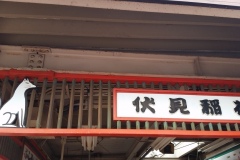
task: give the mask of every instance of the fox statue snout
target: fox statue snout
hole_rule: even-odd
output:
[[[36,88],[36,86],[29,82],[26,82],[26,84],[25,88],[28,89],[32,88]]]
[[[24,79],[16,89],[12,97],[8,102],[4,104],[0,110],[0,127],[15,127],[17,126],[13,124],[16,120],[17,118],[19,126],[20,127],[25,127],[24,120],[25,122],[25,111],[27,107],[26,104],[26,99],[25,94],[26,90],[30,89],[31,88],[36,88],[36,86],[31,83],[28,79]]]

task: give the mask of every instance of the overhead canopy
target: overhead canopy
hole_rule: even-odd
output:
[[[196,55],[218,56],[239,57],[238,53],[240,50],[239,41],[240,43],[240,11],[236,9],[214,8],[182,5],[146,3],[136,2],[95,0],[81,1],[81,3],[77,1],[38,1],[18,0],[2,1],[0,3],[0,44],[9,45],[22,45],[45,46],[54,48],[86,49],[124,51],[164,53],[173,54]]]

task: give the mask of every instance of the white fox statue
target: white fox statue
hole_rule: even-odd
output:
[[[17,127],[17,126],[13,124],[16,120],[18,117],[18,121],[19,127],[25,128],[24,120],[25,118],[26,103],[26,99],[25,94],[26,90],[27,90],[31,88],[35,88],[36,86],[31,83],[28,79],[24,79],[21,83],[16,89],[11,99],[4,104],[5,105],[1,107],[0,112],[0,127]],[[1,105],[1,98],[0,100],[0,107]]]

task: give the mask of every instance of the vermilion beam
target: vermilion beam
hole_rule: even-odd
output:
[[[84,80],[87,82],[91,80],[95,81],[99,81],[100,80],[103,82],[111,81],[112,82],[116,82],[118,81],[122,83],[127,82],[131,83],[135,82],[140,83],[144,82],[148,84],[149,83],[153,82],[157,84],[161,82],[163,84],[174,84],[178,83],[180,85],[184,84],[193,85],[191,84],[200,85],[210,85],[217,86],[215,85],[223,86],[227,85],[228,86],[233,86],[239,87],[240,85],[240,80],[215,79],[201,78],[195,78],[185,77],[187,78],[179,77],[151,77],[143,76],[115,75],[93,74],[88,74],[66,73],[62,73],[51,71],[41,71],[25,70],[20,70],[12,69],[8,70],[0,70],[0,78],[8,77],[13,80],[16,76],[20,79],[26,78],[27,77],[31,79],[38,78],[38,81],[43,81],[46,77],[48,81],[49,82],[53,81],[53,79],[61,80],[66,79],[66,81],[71,81],[75,78],[76,82],[81,82],[79,81]]]
[[[37,136],[35,137],[42,136],[40,137],[47,136],[91,136],[112,137],[164,137],[193,138],[240,138],[240,132],[238,131],[196,131],[174,130],[155,130],[133,129],[32,129],[12,128],[1,128],[0,131],[0,136]]]

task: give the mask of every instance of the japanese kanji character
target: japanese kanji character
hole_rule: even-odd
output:
[[[233,102],[237,105],[236,106],[234,109],[235,112],[238,112],[238,115],[240,115],[240,101],[237,100]]]
[[[145,101],[141,102],[142,107],[141,110],[143,113],[144,113],[146,109],[148,109],[153,113],[155,113],[155,109],[150,106],[150,104],[155,104],[154,99],[152,98],[144,97]],[[139,101],[140,103],[140,99],[138,96],[132,103],[135,107],[136,105],[136,112],[139,112],[140,110]]]
[[[202,108],[203,106],[202,111],[203,115],[204,113],[209,114],[209,110],[210,110],[210,114],[212,114],[213,116],[214,112],[211,106],[210,105],[209,100],[205,99],[204,100],[200,100],[201,104]]]
[[[148,105],[151,104],[155,104],[154,99],[153,98],[149,99],[148,97],[144,97],[145,101],[143,102],[141,102],[141,104],[143,107],[141,109],[142,112],[144,113],[147,108],[153,113],[155,113],[155,109]]]
[[[189,114],[191,113],[187,110],[184,109],[187,109],[187,104],[185,99],[181,98],[177,98],[173,99],[174,98],[169,98],[170,100],[170,109],[172,109],[168,111],[171,113],[175,113],[179,108],[181,110],[179,111],[183,114]]]
[[[215,114],[218,115],[218,114],[222,115],[222,113],[221,108],[219,104],[219,100],[215,99],[213,100],[203,99],[205,100],[200,100],[202,108],[202,113],[205,114],[203,113],[209,114],[213,114],[211,115]]]

